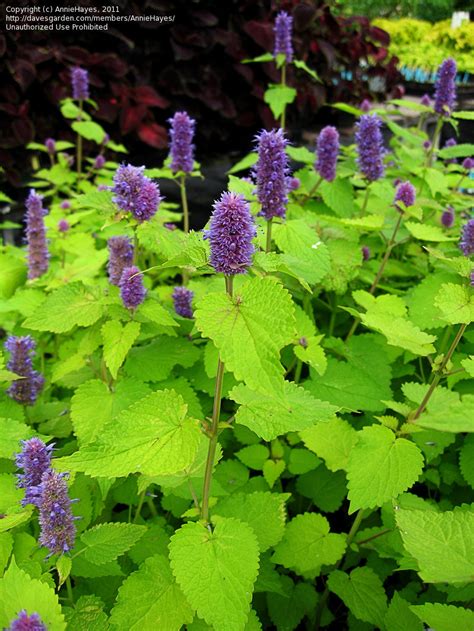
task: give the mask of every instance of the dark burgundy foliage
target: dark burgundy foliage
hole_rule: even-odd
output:
[[[273,50],[273,22],[278,9],[286,10],[293,16],[295,57],[302,59],[319,73],[324,83],[317,84],[303,71],[290,68],[288,82],[299,90],[297,104],[289,110],[289,127],[314,122],[315,111],[327,102],[342,101],[358,103],[370,94],[366,76],[360,65],[370,55],[372,62],[368,74],[381,80],[380,98],[387,92],[395,93],[399,78],[394,59],[387,56],[388,34],[359,17],[345,18],[332,15],[329,2],[286,0],[277,5],[269,0],[201,0],[191,3],[187,0],[128,2],[116,0],[123,13],[143,13],[176,14],[175,23],[158,25],[151,23],[110,24],[108,32],[85,31],[74,34],[47,32],[6,31],[0,35],[0,111],[4,122],[0,131],[0,160],[12,185],[20,185],[28,172],[29,154],[23,146],[30,141],[42,142],[48,136],[65,139],[68,127],[57,110],[58,100],[70,95],[70,67],[76,64],[89,71],[91,96],[100,106],[94,116],[117,141],[123,139],[134,155],[144,150],[143,142],[155,150],[167,147],[166,120],[178,109],[184,110],[197,120],[197,154],[202,156],[205,150],[240,149],[248,144],[256,129],[273,126],[272,114],[262,98],[269,81],[278,81],[279,75],[273,63],[241,65],[241,60]],[[341,70],[352,71],[352,79],[340,79]],[[153,153],[157,163],[166,155]],[[19,0],[18,5],[28,5],[30,0]],[[84,0],[83,5],[97,4]]]

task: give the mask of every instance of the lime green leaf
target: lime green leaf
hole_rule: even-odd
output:
[[[94,290],[79,282],[75,282],[61,287],[53,292],[43,303],[37,311],[24,321],[23,327],[40,331],[48,331],[56,333],[66,333],[76,326],[89,326],[95,323],[103,314],[103,306]]]
[[[104,477],[118,477],[137,472],[147,475],[170,475],[181,471],[192,463],[196,455],[202,435],[197,421],[186,417],[187,407],[181,396],[172,390],[165,390],[152,393],[125,410],[103,429],[96,442],[85,446],[71,456],[58,459],[54,463],[63,470],[81,471],[93,476]]]
[[[295,99],[297,95],[297,91],[293,88],[282,85],[274,85],[268,88],[264,94],[264,100],[269,106],[275,118],[276,119],[280,118],[286,106],[292,103]]]
[[[363,428],[358,434],[358,441],[351,452],[347,469],[350,506],[349,512],[352,513],[361,508],[372,508],[382,505],[405,491],[415,483],[422,472],[423,466],[423,457],[421,452],[415,444],[403,438],[397,438],[393,432],[384,426],[372,425]]]
[[[474,512],[458,510],[440,513],[432,511],[399,509],[396,513],[396,519],[404,545],[408,553],[417,560],[419,568],[419,574],[423,581],[429,583],[458,583],[471,582],[474,575]]]
[[[407,230],[416,238],[423,241],[444,242],[456,240],[458,238],[449,236],[439,227],[420,223],[416,223],[408,221],[404,224]]]
[[[16,420],[1,418],[0,416],[0,434],[1,438],[0,445],[0,458],[4,458],[11,459],[15,453],[20,452],[20,440],[25,440],[34,436],[35,432],[26,424]]]
[[[464,441],[460,451],[460,457],[459,461],[461,472],[464,478],[469,485],[474,489],[474,436],[468,436]]]
[[[72,399],[71,410],[71,417],[75,434],[81,446],[93,442],[100,434],[104,426],[122,411],[148,394],[150,390],[147,385],[134,379],[127,379],[116,384],[113,391],[109,390],[106,384],[99,380],[91,380],[79,385]]]
[[[294,383],[281,380],[273,380],[273,388],[269,390],[260,389],[256,391],[242,384],[238,385],[230,392],[229,397],[240,405],[236,415],[237,422],[248,427],[263,439],[268,441],[282,434],[292,431],[298,431],[310,427],[319,421],[326,421],[333,417],[338,408],[326,402],[316,399],[303,388]]]
[[[270,278],[253,278],[244,284],[231,299],[225,292],[208,294],[198,301],[195,313],[196,325],[203,335],[213,340],[227,369],[235,373],[236,378],[258,386],[267,384],[271,377],[280,377],[285,371],[279,360],[279,350],[293,339],[295,326],[294,310],[289,292]]]
[[[256,536],[262,553],[279,542],[283,536],[285,527],[286,516],[285,503],[286,495],[268,492],[255,492],[250,494],[236,493],[222,499],[218,503],[213,509],[213,515],[235,518],[250,525]]]
[[[314,165],[316,158],[315,153],[311,151],[305,147],[296,147],[289,145],[286,148],[286,152],[290,158],[298,162]]]
[[[68,609],[66,616],[67,628],[76,631],[103,631],[108,628],[108,616],[103,612],[104,604],[100,598],[92,595],[87,595],[79,598],[75,604],[74,609]]]
[[[440,310],[445,321],[450,324],[470,324],[474,319],[474,295],[470,288],[466,286],[450,283],[441,286],[439,292],[436,296],[434,302],[436,307]]]
[[[241,64],[242,63],[246,63],[265,62],[274,61],[275,57],[272,53],[265,53],[256,57],[255,58],[242,60]]]
[[[295,59],[294,61],[293,59],[293,65],[298,68],[303,70],[317,81],[321,82],[321,81],[317,73],[312,69],[308,67],[306,63],[302,60]]]
[[[18,287],[23,284],[26,278],[26,265],[23,261],[8,255],[9,254],[0,254],[0,268],[2,272],[0,276],[0,297],[5,299],[10,298]]]
[[[313,470],[321,464],[321,460],[315,456],[315,454],[308,450],[303,448],[294,448],[290,451],[288,467],[289,472],[295,475],[303,474]]]
[[[474,611],[467,609],[446,604],[436,603],[426,603],[423,605],[410,606],[410,610],[421,620],[437,631],[453,631],[454,628],[457,631],[472,631],[474,628]]]
[[[286,467],[284,460],[273,460],[269,459],[264,463],[263,470],[263,475],[265,480],[270,488],[271,489],[284,471]]]
[[[167,310],[157,301],[149,298],[139,307],[136,313],[136,317],[144,316],[149,320],[159,325],[176,327],[178,324]]]
[[[262,471],[264,462],[270,457],[270,450],[264,445],[259,443],[245,447],[237,452],[235,454],[238,459],[249,468]]]
[[[349,456],[358,439],[357,432],[344,420],[337,418],[333,418],[327,423],[320,423],[311,428],[300,433],[302,439],[305,445],[312,451],[325,460],[326,467],[333,472],[347,469]]]
[[[58,597],[50,586],[39,580],[31,578],[26,572],[18,568],[13,558],[9,567],[0,581],[0,628],[9,628],[11,622],[16,619],[20,611],[24,609],[30,614],[34,612],[38,613],[42,621],[47,627],[49,631],[64,631],[66,626],[59,602]]]
[[[474,144],[464,143],[454,146],[450,147],[446,147],[442,149],[438,152],[438,156],[443,159],[447,159],[463,157],[471,157],[474,153]]]
[[[212,532],[201,523],[188,523],[183,526],[172,536],[169,547],[172,570],[188,601],[201,617],[217,631],[243,630],[247,621],[254,584],[258,574],[259,556],[257,540],[249,525],[232,518],[218,518]]]
[[[329,471],[322,463],[316,468],[298,477],[296,484],[297,491],[302,495],[312,500],[315,506],[322,511],[327,513],[334,512],[340,508],[347,494],[346,476],[342,471],[334,473]]]
[[[385,616],[385,628],[389,631],[423,631],[423,626],[420,621],[411,610],[410,604],[399,595],[398,592],[395,592],[388,608],[388,610]]]
[[[92,121],[77,121],[72,123],[72,129],[77,133],[84,138],[88,140],[94,141],[100,145],[103,141],[106,135],[105,130],[98,124]]]
[[[295,584],[290,577],[285,575],[281,577],[281,581],[284,587],[284,595],[272,592],[267,595],[268,607],[271,620],[275,625],[278,631],[294,631],[298,626],[305,615],[310,615],[314,613],[317,602],[317,595],[314,587],[305,582],[299,582]]]
[[[406,297],[406,301],[408,305],[410,320],[417,326],[423,330],[445,326],[445,321],[440,310],[433,304],[435,298],[443,284],[452,281],[456,281],[457,277],[453,274],[446,273],[430,274],[413,288]]]
[[[331,182],[323,181],[319,188],[322,197],[325,204],[339,217],[349,218],[354,215],[355,211],[354,198],[354,189],[348,178],[336,178]]]
[[[416,425],[424,428],[456,433],[461,432],[474,432],[474,395],[464,395],[461,400],[458,393],[439,389],[432,396],[428,404],[426,409],[416,421]],[[428,387],[423,388],[426,391]]]
[[[140,324],[136,322],[128,322],[123,326],[118,320],[110,320],[103,325],[101,329],[103,339],[105,363],[114,379],[116,379],[120,366],[122,365],[130,349],[140,333]]]
[[[229,175],[244,170],[248,169],[253,166],[257,162],[258,158],[258,154],[255,152],[251,152],[246,156],[239,161],[227,172]]]
[[[320,337],[315,337],[313,336],[305,338],[305,346],[299,344],[294,347],[294,351],[297,358],[306,363],[316,370],[317,373],[322,376],[325,372],[327,368],[327,359],[324,350],[320,345]]]
[[[276,546],[272,561],[302,575],[310,574],[314,576],[318,575],[322,565],[332,565],[342,558],[346,547],[346,535],[330,533],[328,520],[321,515],[313,513],[304,513],[297,516],[288,523],[282,541]]]
[[[469,375],[469,376],[474,377],[474,356],[470,355],[468,358],[461,360],[461,364]]]
[[[161,381],[167,378],[170,374],[174,366],[178,365],[188,368],[194,365],[200,356],[200,351],[188,338],[174,338],[167,336],[160,336],[150,344],[133,348],[128,355],[124,369],[126,373],[141,380],[150,381]]]
[[[86,560],[97,565],[100,565],[112,561],[130,549],[145,533],[146,527],[133,524],[123,523],[102,523],[88,530],[82,534],[80,540],[86,547],[83,555]]]
[[[156,555],[147,559],[139,569],[128,577],[119,589],[116,603],[111,612],[110,622],[113,629],[126,629],[130,631],[154,631],[158,629],[165,631],[179,631],[183,625],[192,621],[193,617],[193,611],[173,577],[168,560],[163,555]]]
[[[466,120],[474,120],[474,112],[470,111],[456,111],[452,113],[452,117],[454,118]]]
[[[59,585],[61,586],[66,580],[69,576],[72,568],[72,561],[70,556],[61,555],[56,562],[56,569],[58,573]]]
[[[386,595],[381,580],[371,568],[366,566],[353,569],[349,575],[339,570],[333,571],[328,578],[327,585],[332,592],[339,596],[355,617],[365,622],[371,623],[380,629],[384,628],[384,619],[387,609]]]

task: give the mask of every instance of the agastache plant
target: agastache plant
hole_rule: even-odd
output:
[[[448,58],[443,61],[438,70],[435,86],[434,105],[434,111],[438,114],[438,118],[432,139],[432,145],[427,158],[427,165],[429,168],[432,164],[434,153],[437,150],[442,128],[445,120],[450,116],[455,105],[456,95],[456,87],[455,82],[457,70],[456,62],[452,58]]]
[[[383,139],[381,131],[382,120],[375,114],[367,114],[361,116],[356,126],[356,139],[358,156],[357,163],[361,172],[368,181],[371,182],[378,180],[384,175],[384,167],[383,160],[384,154]]]
[[[49,549],[49,554],[63,554],[70,551],[74,546],[76,534],[76,529],[74,523],[75,519],[71,511],[72,502],[68,494],[67,473],[59,473],[53,470],[48,470],[43,474],[39,488],[39,521],[41,530],[39,540],[41,545]]]
[[[336,178],[336,168],[339,151],[339,135],[337,129],[332,126],[326,126],[321,131],[318,137],[316,150],[317,156],[317,160],[315,166],[316,171],[319,173],[321,179],[331,182]]]
[[[18,617],[10,623],[10,625],[6,631],[48,631],[47,627],[42,621],[39,615],[35,612],[28,614],[26,610],[22,610],[18,615]]]
[[[110,283],[114,285],[118,286],[124,269],[133,265],[134,255],[134,247],[129,237],[125,236],[116,236],[114,237],[110,237],[107,243],[109,254],[109,258],[107,268]]]
[[[192,299],[193,301],[194,292],[185,287],[175,287],[172,296],[175,312],[179,315],[185,318],[191,319],[193,316]]]
[[[40,277],[48,270],[49,260],[48,246],[46,236],[46,230],[44,222],[44,217],[48,212],[43,206],[42,202],[43,198],[32,189],[26,201],[26,235],[28,258],[28,279],[34,279]]]
[[[189,212],[186,189],[186,175],[192,173],[194,162],[194,148],[193,140],[195,128],[195,121],[185,112],[176,112],[174,116],[169,119],[171,143],[170,142],[171,169],[174,174],[181,173],[179,177],[179,182],[183,214],[183,225],[185,234],[189,232]]]
[[[11,354],[7,364],[7,369],[22,377],[13,381],[7,391],[8,395],[17,402],[24,405],[34,405],[44,385],[44,377],[37,371],[33,367],[32,359],[35,354],[36,343],[31,336],[9,336],[5,343],[5,349]]]
[[[293,23],[293,19],[286,11],[281,11],[276,17],[274,27],[275,40],[274,41],[274,55],[277,59],[280,54],[284,56],[281,66],[281,86],[286,87],[286,68],[293,60],[292,29]],[[280,119],[280,127],[285,130],[286,114],[286,103],[284,103]]]
[[[88,71],[79,67],[73,67],[71,70],[71,79],[72,95],[73,99],[78,101],[78,105],[79,111],[77,119],[79,122],[82,121],[83,115],[83,101],[89,99],[89,78]],[[82,154],[83,152],[82,137],[78,131],[76,142],[76,160],[77,176],[78,184],[82,174]]]
[[[137,267],[132,265],[128,267],[124,268],[119,283],[121,299],[125,307],[133,311],[144,301],[147,292],[143,285],[143,275]]]
[[[267,222],[267,233],[266,252],[270,251],[271,247],[272,222],[275,217],[284,218],[286,214],[286,208],[288,201],[288,188],[287,181],[289,170],[289,161],[286,152],[287,141],[282,129],[268,131],[264,130],[256,137],[258,160],[253,173],[257,188],[257,196],[262,208],[260,214]]]
[[[155,215],[158,210],[161,200],[159,186],[143,174],[144,167],[135,167],[129,164],[119,166],[113,178],[113,185],[111,189],[114,194],[113,200],[122,211],[126,212],[130,212],[139,223],[149,220]]]
[[[18,482],[18,488],[25,488],[25,496],[22,501],[22,505],[32,504],[38,506],[39,494],[39,486],[41,482],[43,474],[51,468],[51,458],[53,449],[53,445],[46,445],[43,441],[38,438],[32,438],[30,439],[21,441],[22,449],[20,453],[16,454],[15,462],[18,468],[23,469],[23,473],[17,474]]]
[[[469,220],[463,225],[461,234],[461,238],[459,242],[459,247],[464,256],[470,256],[474,254],[474,218]]]

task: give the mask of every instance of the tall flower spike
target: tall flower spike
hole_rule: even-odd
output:
[[[171,170],[175,173],[179,171],[186,173],[191,173],[193,169],[194,159],[194,145],[192,144],[195,127],[195,121],[185,112],[176,112],[173,117],[168,120],[170,124],[170,135],[171,139],[170,148],[170,152],[172,160],[171,165]]]
[[[43,441],[35,437],[30,439],[22,441],[22,451],[16,455],[15,460],[17,467],[23,469],[24,473],[17,474],[18,482],[18,488],[25,488],[25,496],[22,502],[23,506],[30,504],[38,505],[39,489],[43,474],[51,468],[51,457],[53,449],[53,445],[46,445]]]
[[[285,55],[287,63],[291,63],[293,58],[292,35],[292,27],[293,19],[286,11],[282,11],[276,16],[274,28],[275,37],[274,46],[274,55],[283,54]]]
[[[22,610],[18,615],[18,617],[10,623],[10,625],[6,631],[47,631],[47,627],[43,623],[39,615],[35,612],[30,615],[27,614],[26,610]]]
[[[178,286],[174,288],[172,296],[175,312],[182,317],[191,319],[193,316],[192,301],[194,296],[194,292],[185,287]]]
[[[144,300],[147,292],[143,285],[143,277],[140,271],[137,267],[132,265],[124,269],[121,276],[119,284],[122,301],[125,307],[129,309],[136,309]]]
[[[287,194],[288,158],[285,150],[287,142],[282,129],[268,131],[263,131],[256,137],[258,154],[258,160],[253,172],[257,187],[257,197],[262,206],[260,214],[268,220],[276,216],[285,217],[288,200]]]
[[[446,210],[442,212],[441,219],[441,223],[444,227],[449,228],[454,224],[455,216],[455,211],[453,207],[451,206],[447,206]]]
[[[49,255],[46,236],[46,231],[44,223],[44,216],[48,213],[42,204],[42,197],[37,195],[32,188],[26,202],[26,235],[28,258],[28,279],[34,279],[43,275],[48,270]]]
[[[89,82],[88,71],[79,67],[75,67],[71,69],[71,80],[73,99],[80,100],[84,100],[89,98]]]
[[[215,271],[229,276],[244,273],[251,264],[254,248],[252,241],[256,233],[254,222],[251,214],[249,205],[242,195],[229,192],[225,192],[218,201],[214,202],[214,209],[210,223],[210,227],[205,236],[209,239],[211,252],[210,262]]]
[[[8,395],[14,400],[23,405],[33,405],[35,402],[44,384],[44,378],[39,372],[33,369],[32,360],[36,345],[34,340],[29,336],[9,336],[5,343],[5,349],[11,353],[10,359],[7,364],[7,369],[21,376],[23,378],[13,381],[7,391]]]
[[[114,185],[111,190],[115,195],[112,200],[124,211],[132,213],[135,218],[140,222],[151,219],[156,214],[161,200],[159,186],[143,174],[144,167],[135,167],[129,164],[119,166],[113,178]]]
[[[317,144],[317,159],[315,167],[320,176],[325,180],[330,182],[334,180],[336,175],[336,167],[339,150],[339,135],[337,129],[332,126],[326,126],[321,131],[318,137]]]
[[[456,95],[455,78],[456,78],[457,68],[455,60],[451,58],[448,58],[443,61],[438,70],[435,86],[434,107],[435,111],[441,115],[449,116],[454,108]]]
[[[470,256],[474,254],[474,218],[468,221],[462,228],[461,238],[459,243],[459,247],[465,256]]]
[[[109,251],[109,259],[107,267],[109,278],[109,282],[114,285],[118,286],[124,269],[133,265],[134,247],[129,237],[125,236],[116,236],[109,238],[107,244]]]
[[[400,183],[397,187],[395,194],[394,201],[395,206],[398,208],[398,202],[402,202],[407,208],[414,205],[416,198],[416,191],[413,185],[409,181],[405,181]]]
[[[361,116],[359,121],[356,125],[356,139],[358,155],[357,163],[364,176],[370,181],[374,181],[380,179],[384,174],[383,158],[384,154],[383,140],[381,130],[382,120],[375,114],[367,114]]]
[[[71,550],[74,546],[76,531],[74,520],[71,510],[71,500],[68,494],[68,487],[66,482],[67,474],[57,472],[53,470],[48,470],[43,474],[39,490],[39,522],[41,530],[39,541],[41,545],[48,548],[51,554],[62,554]]]

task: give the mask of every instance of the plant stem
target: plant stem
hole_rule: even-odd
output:
[[[141,493],[139,497],[139,500],[135,515],[132,523],[136,523],[140,515],[141,511],[144,502],[146,490],[145,488]]]
[[[329,589],[327,586],[320,600],[316,611],[315,622],[315,630],[318,631],[320,627],[321,620],[329,595]],[[363,513],[363,509],[360,509],[357,513],[351,528],[347,536],[346,545],[346,549],[348,550],[361,524]],[[346,555],[344,555],[337,563],[334,569],[337,570],[342,565]]]
[[[370,192],[370,188],[368,184],[365,190],[365,194],[363,202],[361,208],[361,213],[365,212],[367,205],[369,197]]]
[[[153,498],[149,496],[147,496],[146,499],[146,501],[152,515],[155,517],[159,514],[158,513],[153,501]]]
[[[283,130],[285,129],[286,115],[286,103],[283,107],[283,109],[280,120],[280,126]],[[286,63],[283,63],[281,70],[281,85],[284,86],[286,85]]]
[[[271,251],[272,237],[272,218],[270,218],[267,222],[266,244],[265,252],[267,253]]]
[[[413,422],[418,419],[425,409],[435,389],[442,377],[444,369],[450,360],[467,327],[467,324],[461,324],[461,325],[451,345],[443,359],[435,375],[431,384],[420,405],[413,416],[408,421]]]
[[[320,176],[316,183],[314,185],[310,190],[308,194],[304,197],[303,201],[305,201],[312,197],[319,187],[323,180],[324,179]]]
[[[208,526],[209,522],[209,504],[210,490],[216,450],[221,407],[222,391],[223,381],[225,369],[224,364],[219,357],[216,379],[212,416],[212,420],[207,458],[205,472],[203,490],[203,495],[201,509],[201,518]],[[225,276],[227,294],[232,298],[233,292],[233,276]]]
[[[375,278],[369,290],[369,294],[373,295],[384,272],[385,268],[395,244],[395,241],[403,216],[400,212],[398,219],[391,237],[389,241],[384,255]],[[345,340],[347,342],[355,332],[359,325],[361,320],[356,318]]]
[[[137,232],[137,227],[133,227],[133,263],[136,267],[138,260],[138,254],[139,246]]]
[[[427,155],[427,167],[431,167],[433,159],[434,151],[438,148],[439,139],[441,131],[444,121],[442,116],[440,115],[437,120],[435,130],[433,134],[432,143]]]
[[[66,579],[66,586],[68,597],[72,605],[74,606],[74,598],[73,594],[71,580],[69,575]]]
[[[181,199],[183,214],[183,224],[185,234],[189,233],[189,213],[187,197],[186,188],[186,176],[182,175],[180,178],[180,185]]]
[[[294,381],[295,383],[299,383],[301,377],[302,367],[302,361],[299,359],[298,358],[296,365],[295,373],[294,377]]]
[[[79,183],[82,172],[82,136],[79,134],[77,134],[76,157],[77,178]],[[83,101],[79,99],[79,115],[78,120],[81,121],[82,119],[83,105]]]

